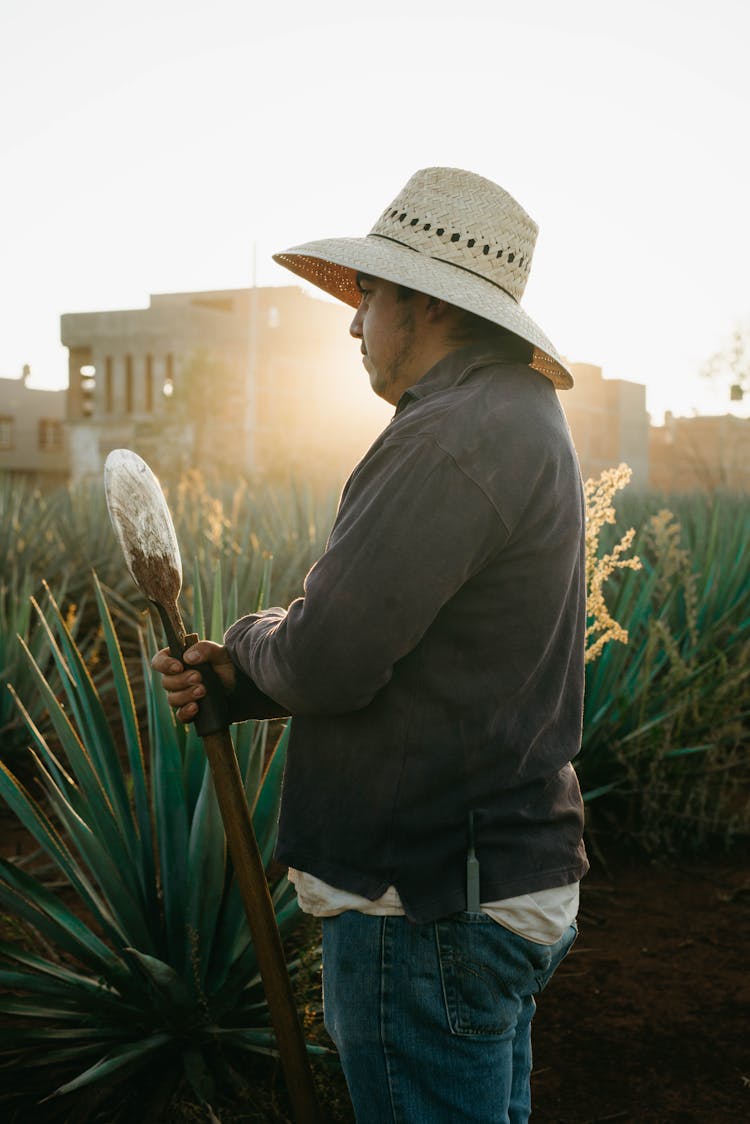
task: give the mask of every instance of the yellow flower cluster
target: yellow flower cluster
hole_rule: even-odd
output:
[[[622,463],[616,468],[605,470],[597,479],[589,478],[584,485],[586,504],[586,562],[587,618],[585,659],[587,663],[597,658],[610,640],[628,643],[628,632],[611,615],[604,598],[604,585],[616,569],[641,569],[639,557],[623,558],[624,553],[630,548],[635,532],[633,528],[629,529],[609,553],[599,555],[599,537],[604,523],[615,524],[615,512],[612,500],[615,493],[625,487],[631,479],[632,471],[628,465]]]

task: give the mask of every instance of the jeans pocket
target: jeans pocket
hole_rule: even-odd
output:
[[[498,940],[500,925],[484,915],[466,913],[436,922],[436,934],[445,1009],[451,1032],[456,1035],[504,1037],[512,1033],[518,1017],[520,1002],[516,987],[508,982],[513,972],[508,971],[507,957],[503,955]]]
[[[559,941],[551,946],[535,946],[542,949],[542,955],[538,957],[538,966],[535,974],[536,986],[535,991],[540,992],[546,987],[559,965],[571,949],[578,935],[577,926],[574,922]]]
[[[484,914],[460,913],[436,923],[436,934],[445,1009],[451,1031],[457,1035],[480,1035],[502,1037],[512,1033],[524,1003],[545,988],[555,970],[572,946],[577,934],[573,925],[555,945],[542,945],[528,940],[508,930]]]

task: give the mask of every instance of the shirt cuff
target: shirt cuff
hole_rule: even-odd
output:
[[[228,716],[231,723],[244,721],[250,719],[270,719],[288,716],[289,710],[280,704],[260,690],[256,684],[235,665],[236,685],[232,691],[227,697]]]

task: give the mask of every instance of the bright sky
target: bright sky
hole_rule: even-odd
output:
[[[281,284],[293,278],[270,260],[272,252],[309,238],[364,234],[415,169],[428,165],[462,166],[494,179],[517,197],[542,228],[524,306],[568,358],[602,365],[605,375],[647,383],[651,414],[728,411],[726,393],[711,392],[698,373],[703,362],[750,313],[747,264],[750,259],[750,70],[746,58],[750,21],[748,0],[631,0],[627,5],[591,0],[383,0],[366,6],[345,0],[264,4],[243,0],[132,0],[120,5],[95,0],[1,0],[0,28],[0,375],[15,376],[30,362],[36,386],[66,383],[66,353],[59,343],[59,316],[64,312],[147,306],[149,293],[248,286],[255,243],[258,284]],[[353,377],[364,377],[353,344]]]

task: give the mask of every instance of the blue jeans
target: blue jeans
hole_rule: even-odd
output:
[[[526,1124],[530,1116],[531,1023],[535,1009],[534,995],[543,989],[576,939],[575,925],[553,946],[540,945],[516,935],[481,913],[460,913],[433,923],[413,924],[404,917],[374,917],[351,911],[323,920],[323,984],[325,1025],[338,1049],[358,1124]]]

